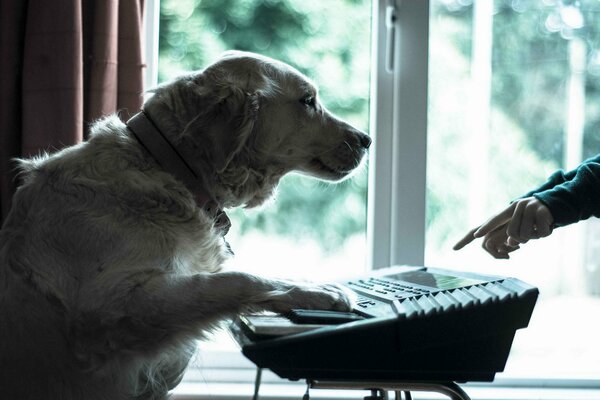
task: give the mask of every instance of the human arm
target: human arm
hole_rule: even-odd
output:
[[[568,225],[592,217],[600,217],[600,155],[583,163],[577,168],[567,173],[557,172],[548,180],[554,180],[559,183],[549,189],[533,191],[532,195],[548,206],[552,213],[557,227]]]
[[[453,247],[457,251],[479,237],[483,237],[482,247],[495,258],[509,258],[508,254],[518,249],[520,244],[525,243],[531,239],[536,239],[550,235],[554,227],[564,226],[593,216],[600,217],[600,155],[588,160],[575,169],[569,172],[557,171],[542,185],[515,202],[491,218],[482,225],[471,230]]]

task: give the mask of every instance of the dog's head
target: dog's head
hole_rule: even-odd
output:
[[[180,78],[155,90],[155,95],[145,104],[144,109],[164,133],[173,137],[184,153],[193,154],[200,168],[217,188],[209,188],[224,206],[257,205],[267,199],[283,174],[294,171],[330,181],[339,181],[350,175],[360,164],[371,142],[367,135],[332,115],[319,101],[315,85],[306,77],[290,66],[266,57],[244,52],[228,52],[219,60],[201,72]]]

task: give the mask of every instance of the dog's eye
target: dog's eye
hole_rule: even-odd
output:
[[[315,97],[311,95],[308,95],[299,100],[301,101],[300,102],[306,106],[313,108],[313,109],[316,108],[316,102]]]

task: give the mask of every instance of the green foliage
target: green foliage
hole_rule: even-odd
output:
[[[600,146],[600,109],[598,105],[600,98],[600,61],[599,55],[600,33],[600,4],[595,0],[573,1],[525,1],[499,0],[494,3],[493,47],[492,64],[493,71],[492,96],[493,105],[512,117],[525,132],[524,137],[531,149],[543,158],[551,160],[557,165],[561,165],[564,149],[563,139],[566,114],[566,88],[569,71],[569,41],[576,37],[582,38],[587,44],[588,66],[583,72],[586,76],[586,120],[584,146],[586,150],[583,158],[596,154]],[[446,3],[445,13],[465,25],[471,25],[472,5],[467,2],[447,0],[439,3]],[[455,42],[462,50],[465,57],[470,57],[469,38],[465,37]],[[569,26],[574,14],[583,17],[582,27]]]
[[[437,249],[448,248],[448,242],[457,240],[473,222],[466,218],[473,201],[484,203],[483,210],[494,210],[542,183],[551,172],[562,165],[567,114],[567,89],[569,72],[569,41],[580,37],[586,42],[587,64],[581,72],[585,75],[585,105],[584,159],[600,151],[600,97],[600,59],[597,55],[600,36],[600,4],[595,1],[524,1],[498,0],[494,2],[492,57],[491,108],[489,142],[486,149],[474,147],[470,138],[476,135],[470,122],[472,112],[471,54],[472,50],[473,2],[461,0],[442,0],[433,2],[432,17],[435,21],[430,31],[430,68],[427,217],[427,241]],[[468,161],[478,152],[488,152],[488,172],[487,187],[480,188],[479,198],[474,200],[470,179],[472,168]],[[583,16],[583,26],[573,27],[569,23],[577,16]]]
[[[319,1],[289,0],[162,0],[161,6],[159,57],[159,80],[164,81],[186,71],[200,69],[217,58],[224,50],[235,49],[260,53],[291,64],[313,79],[320,88],[319,96],[328,109],[365,131],[368,127],[369,70],[370,50],[370,2],[366,0],[335,0]],[[298,238],[312,238],[326,250],[337,248],[351,235],[365,232],[367,172],[363,170],[353,179],[334,185],[295,175],[284,178],[279,187],[276,201],[260,210],[232,211],[232,217],[242,233],[255,229],[268,233]]]
[[[274,199],[268,206],[255,210],[237,210],[232,213],[233,218],[239,217],[238,221],[240,232],[244,232],[257,229],[265,233],[298,238],[313,238],[326,251],[334,250],[341,246],[350,234],[364,233],[365,229],[366,211],[365,207],[367,174],[366,169],[358,172],[355,177],[337,184],[330,184],[296,175],[285,176]]]
[[[600,147],[600,35],[600,3],[596,1],[540,0],[529,1],[495,0],[494,5],[490,136],[489,149],[489,183],[485,191],[485,209],[492,209],[525,192],[543,181],[549,172],[561,165],[564,149],[567,77],[570,71],[568,49],[570,40],[577,36],[587,43],[586,92],[584,157],[595,155]],[[168,79],[184,71],[202,68],[229,48],[261,53],[287,62],[312,78],[321,89],[320,97],[329,109],[364,130],[368,128],[371,3],[367,0],[161,0],[160,80]],[[466,229],[465,209],[470,202],[469,161],[475,151],[469,139],[473,134],[469,119],[473,112],[470,104],[473,0],[432,0],[430,37],[427,217],[428,242],[440,247]],[[351,180],[333,185],[294,175],[285,178],[273,203],[261,210],[235,211],[234,217],[242,232],[257,229],[263,232],[298,238],[312,237],[326,249],[335,249],[351,235],[365,231],[367,173],[365,169]],[[569,17],[577,17],[577,9],[583,17],[583,26],[569,26]]]

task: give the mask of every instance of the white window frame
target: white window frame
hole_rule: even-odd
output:
[[[159,32],[160,8],[160,0],[146,0],[145,3],[143,20],[144,38],[143,48],[146,67],[144,78],[144,89],[145,91],[158,85],[158,74]]]
[[[394,265],[424,265],[425,247],[427,108],[429,13],[429,0],[373,0],[371,112],[371,133],[374,138],[374,145],[370,151],[367,232],[368,250],[368,266],[373,269]]]

